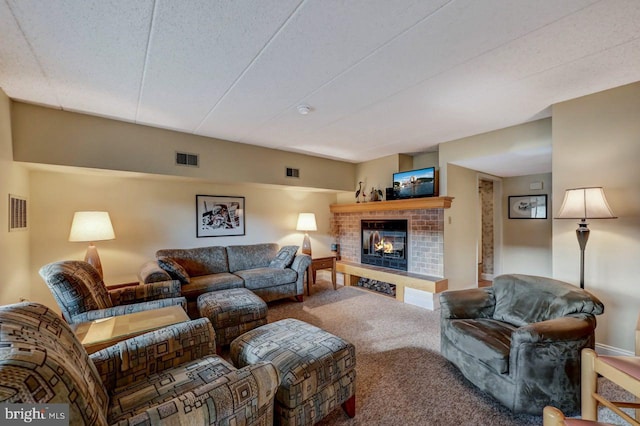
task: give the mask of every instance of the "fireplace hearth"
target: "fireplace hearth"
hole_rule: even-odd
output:
[[[386,220],[361,220],[362,247],[361,252],[361,263],[366,264],[406,271],[408,269],[407,250],[407,220],[384,219]]]

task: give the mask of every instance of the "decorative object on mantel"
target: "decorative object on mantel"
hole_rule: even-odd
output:
[[[310,239],[307,231],[316,231],[317,229],[316,219],[314,213],[299,213],[296,230],[305,232],[303,241],[302,250],[301,248],[302,253],[311,256],[312,254]]]
[[[359,183],[359,186],[355,193],[356,203],[360,203],[360,195],[362,192],[362,187],[363,183],[361,180]]]
[[[244,216],[245,202],[245,197],[196,195],[196,214],[197,238],[206,237],[233,236],[238,236],[245,235],[245,220]]]
[[[382,201],[383,194],[382,190],[372,187],[370,195],[370,201],[374,202],[377,201]]]
[[[576,230],[576,234],[580,249],[580,288],[584,288],[584,253],[590,230],[588,229],[586,219],[613,219],[617,218],[612,211],[608,204],[602,187],[580,187],[566,190],[564,199],[556,218],[561,219],[580,219],[579,226]]]
[[[69,236],[69,242],[88,242],[90,243],[87,249],[84,260],[93,266],[103,278],[103,272],[99,255],[96,247],[93,242],[98,241],[112,240],[115,239],[115,235],[110,218],[109,213],[102,211],[77,211],[74,215]]]

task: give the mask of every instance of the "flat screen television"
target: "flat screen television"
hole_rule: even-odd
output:
[[[436,191],[436,172],[435,167],[419,169],[395,173],[393,175],[393,191],[395,199],[401,199],[427,197],[435,196]]]

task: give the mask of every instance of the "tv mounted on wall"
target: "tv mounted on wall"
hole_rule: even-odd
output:
[[[425,168],[402,172],[393,173],[393,195],[395,199],[404,199],[411,198],[430,197],[436,195],[436,172],[435,167]]]

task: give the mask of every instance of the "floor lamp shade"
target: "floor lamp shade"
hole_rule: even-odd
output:
[[[308,231],[317,231],[317,226],[316,221],[314,213],[299,213],[296,230],[305,232],[302,249],[302,253],[310,255],[312,254],[310,241]]]
[[[564,199],[556,218],[561,219],[580,219],[579,226],[576,230],[576,234],[580,249],[580,287],[584,289],[584,253],[589,236],[590,231],[587,226],[587,219],[612,219],[616,218],[607,201],[602,187],[585,187],[581,188],[575,188],[566,190]]]
[[[97,211],[78,211],[74,215],[69,236],[69,242],[90,242],[85,255],[85,261],[89,263],[97,269],[101,277],[103,276],[101,262],[97,250],[93,242],[98,241],[111,240],[115,239],[115,235],[108,211],[107,212]]]

